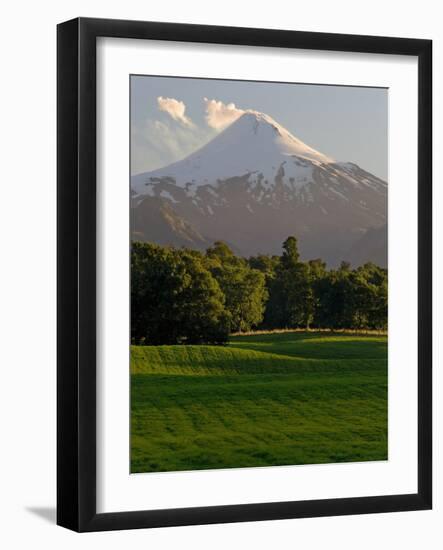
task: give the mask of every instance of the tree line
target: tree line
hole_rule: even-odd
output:
[[[354,269],[345,261],[336,269],[329,269],[321,259],[300,261],[296,237],[291,236],[285,239],[281,256],[257,255],[248,259],[236,256],[226,243],[217,242],[204,253],[184,248],[178,249],[147,243],[133,242],[131,252],[131,339],[134,344],[154,345],[184,343],[190,344],[209,343],[221,344],[227,341],[230,333],[262,329],[302,328],[351,329],[387,329],[387,270],[370,263]]]

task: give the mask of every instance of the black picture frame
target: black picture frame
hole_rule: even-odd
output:
[[[57,131],[58,229],[57,354],[57,524],[78,532],[295,518],[431,509],[432,505],[432,237],[432,44],[431,40],[332,34],[149,22],[80,18],[58,24],[57,35],[58,58]],[[96,223],[96,41],[97,37],[106,37],[287,48],[416,56],[418,60],[418,381],[418,490],[416,494],[234,505],[112,513],[97,513],[96,508]]]

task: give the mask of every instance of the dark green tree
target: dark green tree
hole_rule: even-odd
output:
[[[367,327],[375,329],[386,329],[388,316],[388,283],[387,270],[379,267],[372,263],[368,263],[356,269],[356,273],[364,279],[365,283],[368,287],[369,296],[366,305],[365,313]]]
[[[218,283],[225,296],[225,306],[230,315],[231,332],[244,332],[256,327],[262,322],[267,296],[267,292],[265,284],[265,276],[259,271],[250,267],[247,261],[234,255],[226,243],[217,242],[207,250],[207,266]]]
[[[320,306],[319,297],[319,287],[324,279],[327,275],[327,270],[326,263],[320,259],[315,259],[307,261],[309,272],[308,276],[311,290],[309,297],[309,302],[307,305],[309,312],[309,319],[307,326],[311,325],[318,326],[316,323],[317,313]]]
[[[270,285],[269,299],[266,311],[265,322],[268,327],[288,328],[303,327],[308,327],[312,320],[314,308],[314,298],[309,265],[300,261],[296,237],[289,236],[283,244],[283,253],[275,270],[275,276]]]
[[[364,328],[385,329],[387,325],[387,271],[369,263],[356,269],[352,270],[348,263],[343,262],[338,269],[327,272],[324,277],[319,279],[315,286],[315,291],[317,304],[314,322],[318,327],[360,329]]]
[[[133,343],[158,344],[189,343],[225,343],[229,333],[229,315],[224,306],[224,296],[217,282],[206,268],[201,255],[183,250],[178,250],[145,243],[133,243],[131,258],[131,335]]]
[[[182,252],[181,257],[185,270],[185,282],[180,297],[180,306],[177,317],[181,327],[181,331],[186,339],[186,343],[202,343],[206,342],[217,343],[224,343],[227,339],[230,329],[230,314],[225,308],[225,298],[217,282],[205,267],[202,258],[197,259],[195,255],[187,252]]]
[[[250,267],[259,271],[264,274],[266,282],[268,288],[271,280],[275,277],[275,273],[276,269],[279,264],[280,258],[277,256],[264,255],[262,254],[256,256],[250,257],[248,261]]]
[[[316,288],[317,298],[317,303],[316,316],[314,320],[315,324],[321,328],[353,328],[354,301],[352,283],[349,269],[330,270],[318,283]]]

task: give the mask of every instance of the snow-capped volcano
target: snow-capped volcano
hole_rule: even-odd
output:
[[[254,111],[247,111],[207,144],[187,157],[164,168],[134,176],[131,180],[133,214],[132,219],[132,233],[134,239],[199,248],[204,248],[216,240],[224,240],[244,255],[279,252],[283,240],[290,234],[298,236],[303,257],[322,257],[333,265],[345,258],[348,250],[371,228],[377,228],[386,225],[387,183],[351,163],[340,163],[306,145],[268,115]]]
[[[156,178],[172,178],[178,187],[188,187],[191,193],[199,186],[241,176],[250,175],[250,181],[256,181],[258,177],[271,183],[278,168],[284,164],[287,177],[303,180],[309,176],[313,166],[317,166],[323,163],[332,163],[332,159],[316,151],[298,139],[268,115],[254,111],[246,111],[243,115],[207,144],[184,159],[158,170],[132,177],[132,189],[138,194],[151,194],[146,190],[148,180],[155,183]],[[310,163],[299,162],[304,160]]]

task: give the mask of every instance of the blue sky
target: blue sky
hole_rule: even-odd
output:
[[[199,79],[147,76],[131,76],[131,174],[160,168],[186,156],[206,143],[221,131],[231,115],[242,110],[252,109],[266,113],[311,147],[337,160],[354,162],[366,170],[386,180],[388,169],[388,89],[335,86]]]

